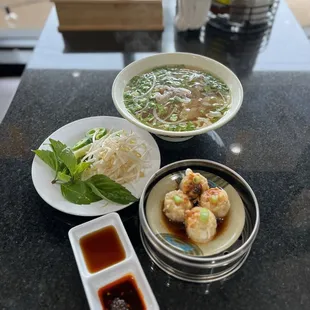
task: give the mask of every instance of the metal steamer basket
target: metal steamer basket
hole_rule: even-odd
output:
[[[244,263],[248,256],[259,229],[259,207],[254,192],[244,179],[231,169],[221,164],[207,160],[196,160],[186,160],[173,163],[162,168],[152,176],[146,185],[141,196],[139,208],[140,228],[141,239],[147,253],[157,266],[170,275],[174,277],[185,281],[201,283],[209,283],[226,279],[233,275]],[[215,255],[209,256],[193,256],[184,254],[168,246],[159,239],[151,229],[146,216],[146,201],[151,190],[157,182],[169,174],[184,170],[189,167],[194,171],[204,171],[217,175],[225,180],[234,187],[240,196],[245,208],[245,223],[241,234],[239,238],[234,244],[224,251]]]

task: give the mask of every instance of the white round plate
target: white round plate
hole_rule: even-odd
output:
[[[146,131],[141,129],[124,119],[115,117],[103,116],[96,116],[77,120],[62,127],[50,135],[41,145],[39,149],[45,148],[50,138],[61,141],[67,145],[71,146],[84,137],[86,132],[91,129],[97,127],[103,127],[109,129],[132,131],[139,135],[148,145],[151,150],[149,153],[150,168],[145,171],[145,176],[134,182],[124,185],[135,197],[139,198],[147,181],[160,167],[160,154],[159,149],[153,137]],[[80,205],[74,204],[66,200],[62,195],[58,184],[50,184],[54,177],[54,171],[39,158],[35,155],[32,166],[32,179],[36,190],[43,200],[51,206],[58,210],[69,214],[81,216],[99,216],[108,213],[120,210],[132,204],[122,205],[110,202],[105,207],[106,201],[100,201],[87,205]]]

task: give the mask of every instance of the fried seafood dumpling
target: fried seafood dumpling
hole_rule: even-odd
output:
[[[195,242],[200,243],[206,243],[210,241],[214,237],[216,233],[217,223],[215,215],[209,210],[205,208],[199,207],[195,207],[185,212],[185,221],[186,231],[189,238]]]
[[[204,192],[203,192],[200,198],[200,206],[208,209],[213,212],[216,217],[219,218],[225,217],[228,213],[230,208],[230,202],[227,194],[225,190],[220,188],[211,188]]]
[[[188,196],[185,194],[180,190],[175,190],[170,192],[165,195],[164,206],[163,211],[166,216],[172,221],[179,222],[184,222],[184,212],[187,210],[191,209],[193,205]]]
[[[187,194],[190,199],[194,199],[198,198],[201,194],[209,188],[207,179],[199,173],[195,173],[190,169],[186,169],[186,174],[183,178],[180,184],[180,189],[186,194]]]

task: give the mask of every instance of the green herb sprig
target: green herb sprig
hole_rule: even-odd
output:
[[[49,138],[51,150],[42,150],[38,149],[33,151],[39,158],[55,171],[55,178],[50,182],[54,184],[56,183],[60,184],[63,197],[69,201],[76,204],[89,204],[104,199],[121,204],[128,204],[137,200],[137,198],[130,193],[126,188],[104,175],[100,174],[93,176],[85,181],[81,180],[81,176],[84,171],[89,168],[90,163],[84,162],[78,162],[71,148],[59,141]]]

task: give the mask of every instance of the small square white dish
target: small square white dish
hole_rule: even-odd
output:
[[[77,226],[71,229],[68,234],[79,271],[89,304],[91,310],[103,309],[101,303],[98,293],[99,289],[129,274],[133,276],[139,289],[143,297],[147,310],[158,310],[159,308],[158,304],[142,268],[118,213],[111,213],[110,214],[103,216]],[[80,239],[89,234],[109,226],[113,226],[115,228],[125,252],[126,256],[122,261],[94,273],[89,272],[84,257],[80,244]]]

